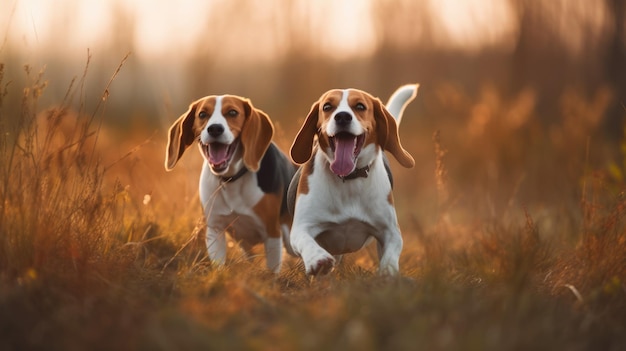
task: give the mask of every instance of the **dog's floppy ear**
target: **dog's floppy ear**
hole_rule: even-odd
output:
[[[376,122],[378,141],[379,145],[385,150],[391,153],[401,165],[407,168],[411,168],[416,164],[413,158],[401,145],[398,133],[398,126],[396,120],[383,105],[379,99],[373,97],[374,105],[374,115]]]
[[[298,164],[302,164],[306,162],[311,158],[313,146],[314,138],[317,132],[318,117],[319,113],[319,101],[314,103],[295,139],[290,150],[290,154],[293,161]]]
[[[170,128],[169,131],[168,141],[165,160],[165,169],[168,171],[172,170],[186,149],[193,144],[195,138],[193,130],[194,118],[198,101],[196,101],[190,105],[188,111],[179,117]]]
[[[246,115],[246,120],[242,128],[241,139],[241,143],[243,147],[243,160],[245,167],[254,172],[258,171],[262,158],[269,147],[273,136],[274,130],[272,123],[267,114],[260,110],[253,107],[251,102],[247,99],[242,99]]]

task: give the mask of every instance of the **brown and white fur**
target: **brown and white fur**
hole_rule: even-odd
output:
[[[184,114],[178,118],[170,128],[165,163],[166,170],[171,170],[189,146],[196,142],[204,159],[199,184],[199,194],[207,224],[206,241],[209,257],[215,264],[222,265],[226,259],[226,230],[248,254],[254,245],[264,243],[267,268],[275,273],[280,270],[282,259],[282,236],[287,237],[292,220],[286,206],[286,190],[296,168],[272,141],[274,129],[269,117],[261,110],[254,108],[250,100],[234,95],[206,96],[192,103]]]
[[[378,242],[379,264],[379,273],[395,275],[399,272],[399,259],[403,243],[397,220],[393,201],[391,173],[384,151],[389,152],[403,167],[412,168],[415,163],[411,155],[402,147],[398,134],[398,125],[406,105],[413,100],[417,92],[418,85],[405,85],[394,93],[385,107],[380,100],[363,91],[355,89],[331,90],[325,93],[313,105],[291,147],[291,157],[297,164],[303,164],[291,183],[289,191],[289,207],[294,216],[290,239],[293,252],[302,258],[307,275],[326,274],[333,269],[336,259],[347,253],[358,251],[373,238]]]

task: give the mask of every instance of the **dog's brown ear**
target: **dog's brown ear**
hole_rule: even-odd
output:
[[[242,99],[246,115],[246,120],[242,128],[241,141],[243,148],[243,160],[245,167],[254,172],[258,171],[262,158],[269,147],[273,136],[274,130],[272,123],[268,115],[262,111],[253,107],[251,102],[247,99]]]
[[[180,158],[188,147],[193,144],[195,138],[193,130],[193,126],[198,100],[190,105],[188,110],[176,120],[169,130],[168,141],[165,160],[165,169],[168,171],[172,170]]]
[[[314,103],[295,139],[290,150],[290,154],[293,161],[298,164],[302,164],[306,162],[311,158],[313,146],[314,138],[317,132],[319,109],[319,101]]]
[[[398,126],[396,120],[388,111],[379,99],[374,98],[374,115],[376,122],[378,141],[379,145],[385,150],[391,153],[401,165],[407,168],[412,168],[416,164],[413,158],[401,145],[398,133]]]

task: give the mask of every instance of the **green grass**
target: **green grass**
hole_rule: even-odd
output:
[[[136,160],[130,154],[107,161],[110,133],[103,128],[104,105],[97,105],[94,112],[83,111],[84,100],[72,101],[85,80],[85,74],[69,87],[65,98],[56,109],[42,110],[37,103],[47,84],[42,73],[34,76],[28,67],[29,85],[23,88],[19,111],[0,110],[0,349],[82,350],[87,349],[144,350],[230,349],[275,350],[393,350],[414,349],[437,350],[618,350],[626,348],[626,199],[614,189],[622,186],[588,174],[580,177],[585,190],[581,203],[568,203],[574,211],[562,211],[558,205],[543,211],[513,205],[495,212],[505,214],[486,216],[477,209],[489,206],[485,197],[470,198],[479,206],[462,206],[462,197],[473,196],[449,176],[446,166],[452,151],[445,152],[446,135],[435,135],[434,182],[439,195],[435,220],[427,221],[410,209],[400,209],[405,241],[401,262],[402,277],[377,277],[372,247],[347,257],[331,275],[314,279],[305,278],[301,262],[289,257],[277,277],[265,271],[262,256],[247,262],[235,248],[229,250],[229,264],[219,270],[208,263],[202,240],[203,227],[197,198],[184,198],[168,179],[182,175],[162,172],[163,145],[147,140],[152,147]],[[156,192],[146,204],[139,186],[147,182],[175,199],[159,200]],[[413,184],[400,176],[395,193],[399,204],[406,203],[402,191]],[[0,75],[0,109],[12,88]],[[126,172],[127,166],[151,169],[155,177]],[[467,157],[480,158],[477,150]],[[532,214],[541,212],[537,221]]]

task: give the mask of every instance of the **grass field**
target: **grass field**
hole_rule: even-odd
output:
[[[395,195],[405,243],[401,260],[401,278],[378,277],[373,247],[347,256],[331,275],[311,280],[305,277],[301,262],[289,257],[277,277],[265,271],[261,253],[248,262],[235,247],[229,249],[229,265],[219,270],[209,264],[202,239],[204,225],[196,192],[199,159],[189,155],[177,171],[165,174],[163,167],[165,129],[156,137],[150,135],[121,139],[103,124],[108,86],[101,97],[82,97],[83,76],[71,84],[65,98],[52,110],[37,105],[48,84],[44,76],[27,69],[30,84],[17,88],[2,80],[5,67],[0,66],[0,341],[0,350],[82,350],[86,349],[133,350],[247,349],[258,350],[456,350],[626,350],[626,199],[623,193],[623,169],[618,162],[607,166],[594,160],[593,144],[577,126],[597,113],[592,104],[582,106],[565,102],[563,122],[552,129],[552,142],[524,143],[538,129],[525,119],[531,95],[523,94],[505,108],[516,113],[496,123],[487,116],[505,111],[489,89],[480,100],[470,102],[474,122],[460,134],[427,134],[405,141],[422,167],[398,171]],[[23,91],[18,111],[6,111],[8,90]],[[99,101],[90,111],[83,107],[85,99]],[[288,147],[290,131],[285,131],[279,146]],[[128,153],[112,153],[112,145],[121,145]],[[452,92],[444,95],[455,102]]]

